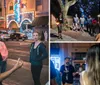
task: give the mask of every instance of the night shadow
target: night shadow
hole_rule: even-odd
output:
[[[51,32],[50,37],[54,37],[57,38],[59,37],[55,34],[52,33]]]

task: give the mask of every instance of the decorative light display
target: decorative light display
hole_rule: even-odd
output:
[[[15,0],[14,8],[14,12],[15,20],[16,21],[19,23],[20,21],[20,0]]]
[[[15,21],[18,25],[18,27],[20,27],[23,21],[28,20],[31,24],[34,19],[34,12],[22,12],[24,13],[20,13],[20,23],[18,23],[15,19],[15,14],[8,14],[7,17],[7,27],[9,27],[9,26],[11,22],[11,21]]]

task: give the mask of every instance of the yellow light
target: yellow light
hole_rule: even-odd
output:
[[[58,25],[61,23],[57,22],[55,23]]]

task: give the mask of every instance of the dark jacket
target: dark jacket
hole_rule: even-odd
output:
[[[34,50],[34,44],[36,43],[32,43],[31,45],[30,54],[30,63],[33,65],[42,65],[42,60],[43,60],[48,57],[48,55],[45,45],[42,43],[40,43]]]

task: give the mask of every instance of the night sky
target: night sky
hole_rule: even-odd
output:
[[[69,8],[68,15],[73,16],[76,14],[78,14],[79,18],[80,17],[83,15],[87,16],[86,17],[90,14],[93,18],[97,18],[97,16],[100,12],[99,9],[100,11],[100,1],[98,0],[78,0],[74,5]],[[60,12],[61,12],[61,9],[57,0],[51,0],[51,14],[52,14],[56,17],[58,17]],[[63,0],[63,4],[64,2],[64,0]]]

